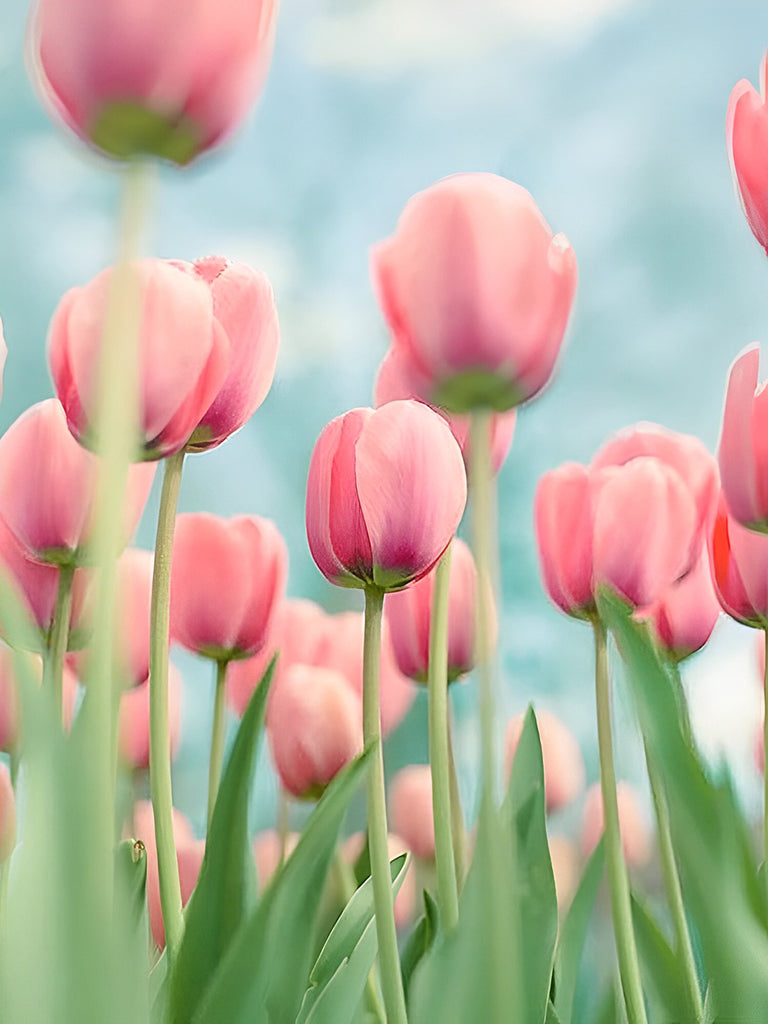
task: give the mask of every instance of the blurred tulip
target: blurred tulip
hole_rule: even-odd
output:
[[[576,845],[572,840],[560,835],[549,837],[549,850],[555,885],[558,907],[561,914],[567,911],[577,887],[579,880],[579,855]]]
[[[396,773],[391,779],[388,802],[393,830],[402,837],[410,851],[421,860],[432,861],[435,856],[435,843],[432,796],[432,782],[430,766],[426,764],[408,765]]]
[[[256,867],[259,892],[263,892],[270,882],[280,865],[281,859],[281,838],[276,830],[272,829],[261,832],[254,838],[252,846]],[[286,859],[291,855],[297,844],[301,834],[297,832],[289,832],[285,839],[285,855]]]
[[[20,698],[18,693],[17,660],[24,659],[27,663],[28,670],[39,686],[42,682],[43,672],[42,660],[38,655],[19,650],[13,650],[4,644],[0,644],[0,751],[15,752],[20,748],[22,739]],[[67,730],[71,727],[77,695],[78,683],[77,675],[65,661],[62,674],[62,723]]]
[[[404,591],[388,595],[385,601],[385,613],[399,670],[409,678],[423,683],[427,681],[429,657],[429,643],[435,572],[434,567],[428,574]],[[476,648],[475,635],[477,571],[471,551],[463,541],[455,537],[452,546],[449,587],[448,633],[448,681],[453,681],[472,670],[475,664]],[[492,610],[491,643],[494,647],[497,628],[493,598],[490,594],[490,606]]]
[[[398,590],[424,575],[443,553],[458,526],[466,501],[466,476],[459,448],[444,419],[420,402],[398,400],[375,410],[358,408],[330,422],[321,433],[311,459],[307,489],[306,522],[310,550],[320,570],[333,584],[354,587],[376,586],[384,590]]]
[[[178,516],[175,526],[171,572],[170,634],[172,639],[188,649],[218,661],[227,661],[256,654],[266,645],[274,611],[283,596],[287,574],[287,548],[275,525],[269,520],[254,516],[241,516],[225,519],[206,513],[192,513]]]
[[[459,414],[479,406],[504,411],[535,396],[548,382],[554,370],[571,309],[577,279],[576,260],[570,244],[563,234],[553,235],[530,194],[520,186],[492,173],[467,173],[447,177],[412,197],[404,207],[394,235],[372,249],[371,264],[374,286],[396,346],[404,348],[431,384],[428,400]]]
[[[757,92],[749,81],[743,79],[736,84],[730,96],[726,122],[726,136],[730,162],[735,186],[748,222],[754,236],[764,248],[768,248],[768,160],[768,110],[766,106],[766,77],[768,70],[764,56],[760,73],[761,93]]]
[[[362,751],[362,712],[360,702],[340,673],[324,668],[297,664],[289,667],[270,696],[267,718],[267,729],[274,762],[283,788],[294,797],[301,799],[318,799],[328,784],[342,768]]]
[[[120,701],[118,741],[119,752],[124,763],[133,769],[149,769],[149,755],[150,679],[143,684],[132,688],[122,693]],[[168,693],[168,711],[171,757],[175,756],[180,740],[182,684],[180,674],[173,664],[169,664]]]
[[[681,661],[703,647],[709,639],[722,611],[713,586],[708,552],[705,547],[691,571],[665,591],[660,599],[648,609],[646,615],[661,646],[675,661]]]
[[[48,399],[29,408],[14,422],[0,439],[0,515],[21,547],[35,560],[54,565],[84,564],[89,558],[88,545],[92,539],[99,460],[76,443],[68,429],[63,408],[56,399]],[[124,516],[124,538],[126,543],[135,530],[144,508],[153,481],[155,466],[136,465],[129,468],[127,500]]]
[[[394,913],[396,926],[400,929],[405,928],[413,918],[416,907],[417,893],[416,875],[412,861],[407,869],[399,891],[394,901]],[[363,851],[366,844],[366,834],[362,832],[357,832],[347,838],[343,843],[341,852],[344,859],[349,865],[354,866]],[[390,832],[387,837],[388,852],[390,861],[406,852],[410,852],[404,839],[395,833]]]
[[[755,736],[753,750],[754,764],[760,774],[763,774],[765,770],[765,739],[763,722],[762,721],[755,731]]]
[[[149,155],[184,165],[225,138],[237,127],[263,85],[271,57],[278,0],[204,0],[192,4],[175,1],[160,4],[133,0],[39,0],[28,33],[34,76],[46,102],[73,132],[109,156],[123,160]]]
[[[413,361],[405,349],[393,346],[388,351],[378,370],[374,392],[374,403],[378,407],[392,401],[414,399],[430,404],[428,398],[432,390],[430,380]],[[509,452],[513,437],[516,419],[515,409],[502,413],[493,413],[490,418],[491,465],[494,473],[498,473]],[[470,448],[470,416],[456,414],[432,405],[435,410],[445,417],[462,451],[466,465],[469,466]]]
[[[760,354],[758,345],[752,345],[742,351],[730,368],[724,407],[722,427],[718,454],[722,487],[730,514],[741,525],[768,532],[768,409],[768,389],[758,383]]]
[[[538,710],[536,716],[542,752],[546,807],[547,813],[553,813],[571,803],[584,788],[586,776],[583,755],[576,739],[558,718],[546,710]],[[509,720],[505,732],[506,774],[510,775],[516,750],[521,736],[525,718],[525,714],[518,714]]]
[[[619,781],[616,788],[619,816],[619,824],[624,858],[629,866],[642,867],[651,859],[651,842],[650,831],[640,805],[636,791],[627,782]],[[595,783],[587,791],[584,804],[582,832],[582,850],[587,857],[593,851],[604,831],[603,803],[600,783]]]
[[[211,289],[190,264],[146,258],[132,264],[141,303],[141,316],[138,343],[139,395],[136,458],[151,461],[172,455],[184,448],[225,382],[230,367],[230,343],[226,332],[214,315],[214,302]],[[114,270],[108,267],[83,287],[75,287],[65,294],[53,316],[48,339],[49,362],[55,388],[64,407],[69,428],[80,442],[92,447],[101,347]]]
[[[729,616],[752,627],[764,629],[768,626],[768,537],[740,526],[729,513],[724,495],[721,500],[711,539],[711,558],[712,578],[718,599],[722,607]]]
[[[15,795],[8,770],[5,765],[0,763],[0,865],[4,864],[9,858],[16,844],[16,816]]]

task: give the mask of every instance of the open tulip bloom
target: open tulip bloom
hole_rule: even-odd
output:
[[[723,767],[712,769],[696,747],[681,677],[722,613],[759,633],[764,692],[768,704],[768,391],[759,382],[758,346],[743,349],[729,372],[717,460],[697,438],[638,422],[607,439],[589,463],[542,467],[531,512],[543,588],[553,607],[593,632],[597,765],[581,751],[589,729],[581,714],[578,739],[553,712],[526,710],[508,719],[501,752],[494,647],[520,628],[502,601],[520,579],[499,580],[496,480],[516,471],[510,449],[517,416],[564,417],[555,388],[548,411],[528,406],[553,380],[575,300],[577,258],[564,233],[553,233],[529,190],[494,173],[450,174],[414,195],[370,257],[373,284],[390,342],[371,392],[377,408],[353,407],[322,428],[306,467],[305,534],[316,568],[314,600],[292,595],[285,527],[245,507],[226,518],[199,509],[176,516],[185,458],[217,448],[259,411],[273,384],[280,341],[278,303],[263,272],[223,257],[164,259],[143,256],[144,172],[152,160],[187,165],[234,133],[260,91],[269,65],[278,6],[272,0],[37,0],[29,19],[29,68],[47,106],[79,141],[118,162],[123,203],[116,262],[61,296],[49,326],[47,353],[55,394],[24,411],[0,438],[0,1011],[1,1024],[465,1024],[589,1024],[768,1020],[768,922],[764,862],[768,843],[767,719],[753,749],[765,786],[762,828],[754,830]],[[731,96],[725,138],[743,211],[756,238],[768,250],[768,118],[764,95],[742,80]],[[170,770],[181,741],[181,707],[201,717],[168,655],[172,642],[214,663],[207,799]],[[645,756],[619,781],[614,761],[611,650],[623,664]],[[130,547],[159,463],[162,467],[154,551]],[[279,806],[255,836],[249,814],[254,773]],[[422,700],[428,705],[416,763],[403,754],[419,714],[400,725]],[[588,923],[607,875],[612,931]],[[478,707],[452,736],[449,682],[452,694]],[[175,771],[201,756],[186,732]],[[575,667],[567,679],[576,706],[589,698]],[[516,671],[515,709],[531,697]],[[0,375],[7,350],[0,327]]]

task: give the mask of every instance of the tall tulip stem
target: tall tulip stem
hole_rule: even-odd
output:
[[[209,769],[207,822],[209,830],[212,818],[222,772],[226,719],[226,704],[225,706],[227,661],[219,660],[216,664],[216,678]]]
[[[458,924],[458,897],[452,831],[448,729],[448,655],[449,593],[451,550],[450,544],[436,566],[433,590],[430,625],[428,683],[429,749],[431,772],[436,867],[439,902],[447,932]]]
[[[628,873],[621,842],[615,772],[612,746],[611,701],[606,629],[600,620],[593,622],[595,646],[595,676],[598,740],[602,797],[604,810],[606,863],[621,982],[629,1024],[647,1024],[632,918]]]
[[[385,785],[381,732],[379,688],[381,629],[384,591],[371,585],[365,589],[365,615],[363,671],[363,735],[366,749],[375,748],[367,783],[368,835],[382,989],[388,1024],[408,1024],[395,925],[389,861]]]
[[[172,807],[171,753],[170,748],[168,698],[171,557],[175,518],[182,473],[184,454],[182,450],[165,461],[155,549],[150,620],[150,784],[155,826],[161,908],[164,922],[168,957],[172,961],[180,944],[183,928],[181,890],[173,830]]]
[[[64,565],[60,567],[53,623],[44,665],[44,688],[52,694],[57,713],[61,718],[63,699],[63,667],[68,641],[72,600],[72,588],[75,569],[73,565]]]
[[[451,807],[451,822],[457,891],[460,897],[463,887],[466,870],[466,831],[454,753],[453,736],[453,719],[449,705],[447,717],[448,764]]]

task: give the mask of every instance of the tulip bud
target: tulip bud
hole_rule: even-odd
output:
[[[435,856],[435,845],[431,771],[428,764],[409,765],[395,774],[391,781],[389,797],[390,814],[393,830],[402,837],[410,851],[421,860],[433,861]]]
[[[728,379],[718,457],[722,487],[730,514],[739,524],[768,533],[768,452],[764,440],[768,431],[768,389],[758,383],[759,363],[760,359],[759,346],[753,345],[743,350],[731,366]]]
[[[768,109],[766,105],[766,77],[768,71],[764,57],[760,72],[761,94],[757,92],[749,81],[743,79],[737,83],[730,96],[726,122],[727,145],[735,187],[751,230],[764,249],[768,247],[768,142]]]
[[[574,800],[584,787],[586,777],[583,756],[576,739],[558,718],[545,710],[536,712],[536,717],[542,752],[546,807],[547,813],[552,813],[566,806]],[[519,714],[510,719],[507,725],[505,736],[506,766],[507,778],[511,772],[515,754],[523,729],[525,714]]]
[[[764,629],[768,626],[768,536],[743,528],[730,514],[723,494],[721,499],[711,539],[710,557],[713,581],[718,600],[727,614],[738,621],[755,628]]]
[[[649,861],[651,853],[649,829],[639,803],[636,791],[626,782],[620,781],[617,785],[616,792],[619,816],[619,828],[625,861],[630,866],[641,867]],[[582,848],[586,857],[592,853],[604,831],[604,810],[600,784],[596,783],[587,790],[584,804],[582,834]]]
[[[150,682],[148,678],[143,684],[125,691],[120,698],[118,741],[120,756],[127,765],[134,769],[149,769],[150,725]],[[180,674],[173,664],[169,664],[168,691],[169,743],[172,759],[175,755],[180,741],[182,684]]]

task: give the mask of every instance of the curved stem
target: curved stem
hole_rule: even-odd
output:
[[[615,772],[612,745],[610,682],[608,668],[607,641],[605,626],[597,619],[593,624],[595,644],[595,672],[598,740],[601,782],[604,816],[606,864],[609,882],[612,912],[621,981],[629,1024],[646,1024],[646,1016],[632,921],[628,873],[621,842]]]
[[[703,1007],[699,982],[685,912],[680,882],[672,843],[668,808],[661,779],[649,755],[646,746],[646,761],[657,823],[661,866],[666,893],[674,928],[678,958],[681,963],[692,1022],[702,1022]]]
[[[453,731],[453,721],[449,705],[446,724],[447,730],[449,783],[451,807],[451,825],[457,892],[460,897],[463,888],[466,870],[466,830],[454,754],[452,735]]]
[[[382,990],[389,1024],[408,1024],[394,917],[388,849],[385,784],[381,735],[379,684],[381,625],[384,593],[379,587],[366,587],[363,671],[363,732],[365,748],[376,748],[367,781],[368,825],[369,846]]]
[[[168,707],[168,679],[171,557],[174,526],[184,458],[183,451],[168,458],[165,463],[157,530],[151,602],[150,649],[150,785],[154,816],[161,906],[165,930],[168,958],[172,961],[178,949],[183,929],[182,905],[178,865],[173,832],[171,762]]]
[[[72,588],[74,573],[74,565],[65,565],[60,567],[53,623],[44,664],[44,688],[53,692],[54,704],[60,719],[63,713],[63,664],[68,642],[72,597]]]
[[[225,703],[227,660],[221,660],[216,662],[216,677],[212,734],[209,765],[207,824],[209,831],[211,823],[222,772],[226,719],[226,708]]]
[[[432,784],[432,795],[436,866],[439,902],[446,929],[451,932],[458,922],[458,898],[452,832],[448,732],[448,622],[451,549],[450,544],[436,566],[432,596],[429,645],[428,688],[429,749]]]

